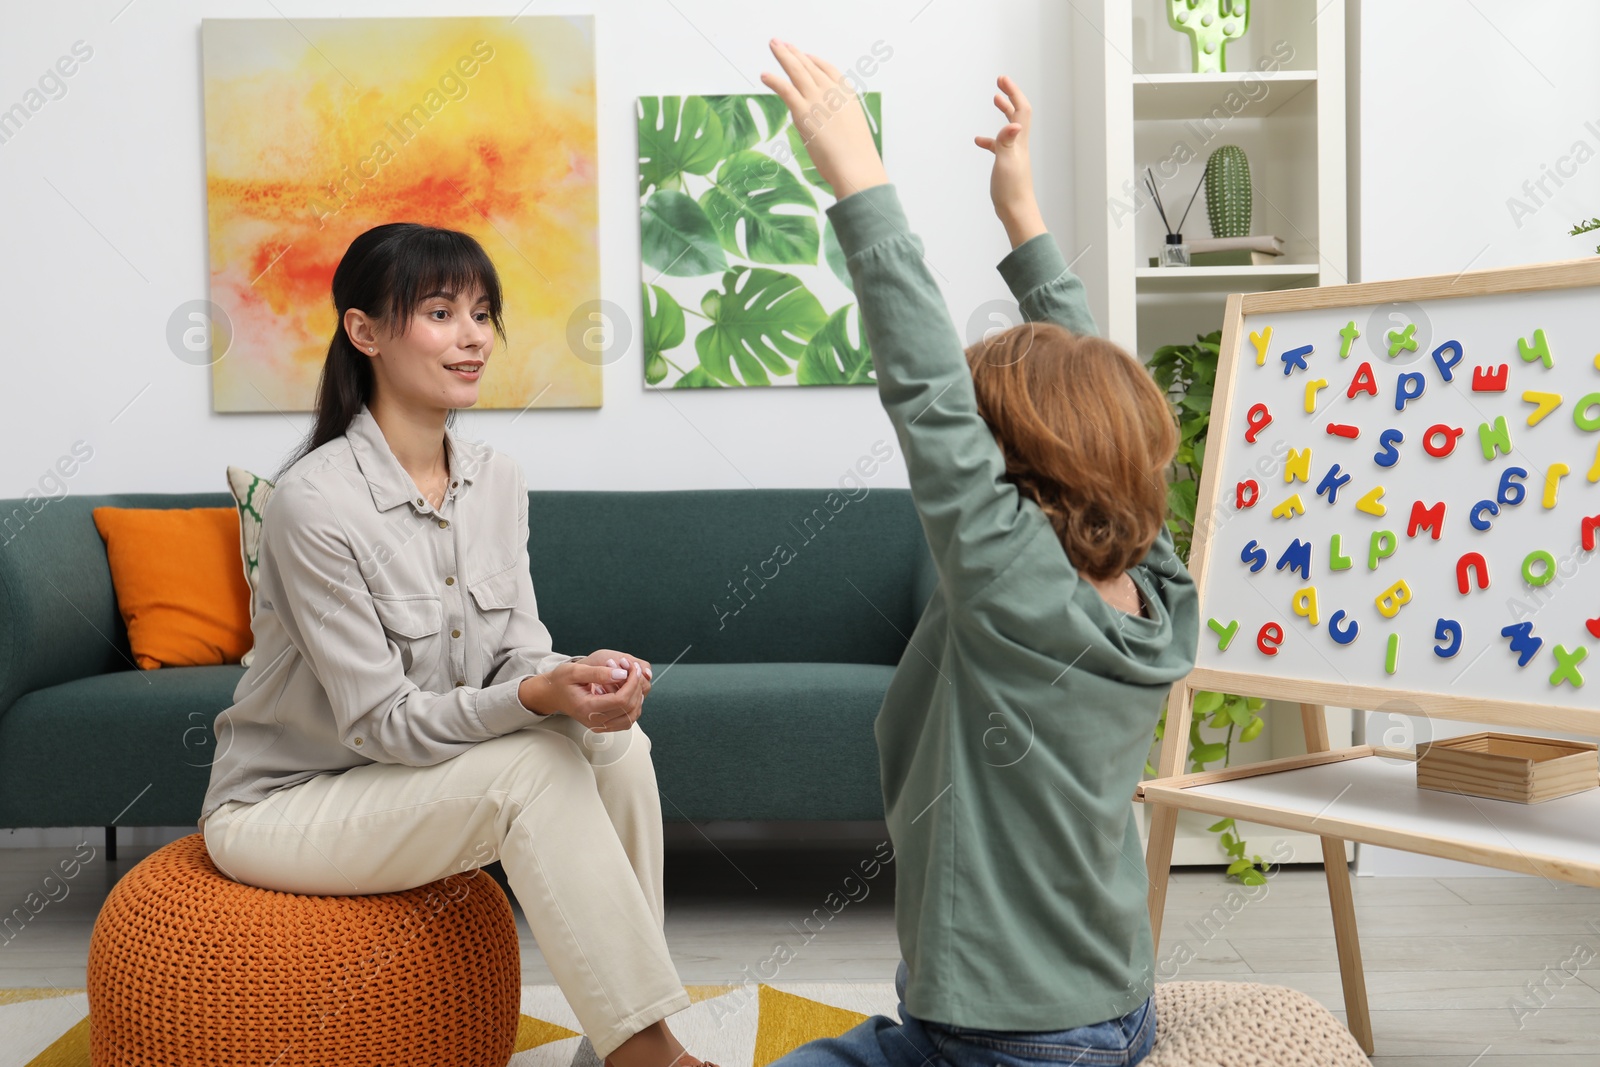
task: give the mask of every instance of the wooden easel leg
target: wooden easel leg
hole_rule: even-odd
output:
[[[1149,826],[1146,860],[1148,885],[1148,906],[1154,950],[1158,953],[1179,810],[1169,805],[1148,804]],[[1158,777],[1172,777],[1182,772],[1187,749],[1192,710],[1193,691],[1180,680],[1169,693],[1168,712],[1157,764]]]
[[[1348,1027],[1362,1049],[1369,1057],[1375,1052],[1348,864],[1343,839],[1322,835],[1321,843],[1340,968]],[[1329,751],[1330,747],[1324,706],[1315,704],[1300,704],[1307,752]]]

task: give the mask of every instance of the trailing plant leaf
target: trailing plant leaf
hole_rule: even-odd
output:
[[[722,291],[709,290],[702,299],[702,310],[711,323],[694,337],[700,365],[711,376],[728,385],[770,383],[769,375],[786,375],[792,371],[791,361],[798,360],[813,336],[829,319],[819,300],[793,275],[764,268],[738,267],[722,275]]]
[[[817,205],[813,194],[786,167],[763,153],[747,150],[732,154],[717,170],[712,188],[702,194],[699,201],[724,250],[757,262],[788,265],[817,263],[820,239],[815,213],[779,213],[774,209],[789,204],[814,210]],[[743,225],[744,248],[739,243],[740,221]]]
[[[814,335],[801,356],[796,369],[797,382],[802,385],[851,385],[875,382],[874,370],[866,340],[862,338],[860,347],[853,346],[848,335],[848,313],[855,305],[845,305],[833,313],[821,330]]]
[[[703,96],[670,97],[640,97],[638,106],[639,122],[638,128],[640,181],[639,194],[642,200],[653,190],[682,188],[682,174],[707,175],[725,154],[721,120]]]
[[[693,277],[724,271],[728,268],[728,261],[710,220],[696,201],[684,193],[670,190],[656,190],[641,209],[641,242],[642,258],[646,264],[667,275]]]

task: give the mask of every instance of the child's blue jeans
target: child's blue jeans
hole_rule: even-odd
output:
[[[838,1037],[811,1041],[782,1057],[770,1067],[1075,1067],[1132,1067],[1144,1059],[1153,1047],[1156,1028],[1154,997],[1121,1018],[1060,1031],[1032,1033],[982,1030],[924,1022],[908,1014],[904,1001],[907,966],[902,960],[896,971],[899,1023],[883,1015],[873,1016]]]

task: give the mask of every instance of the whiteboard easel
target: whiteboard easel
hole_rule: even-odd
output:
[[[1417,688],[1387,684],[1369,670],[1352,678],[1330,678],[1307,657],[1277,662],[1250,654],[1225,661],[1212,654],[1172,689],[1156,778],[1139,786],[1137,799],[1153,805],[1147,853],[1150,922],[1158,947],[1179,810],[1194,810],[1321,835],[1349,1029],[1368,1055],[1374,1048],[1344,840],[1352,840],[1600,887],[1600,789],[1530,806],[1415,789],[1413,752],[1365,745],[1330,752],[1325,707],[1377,708],[1402,701],[1411,715],[1535,729],[1563,730],[1600,738],[1600,673],[1590,690],[1534,690],[1535,699],[1507,699],[1504,678],[1458,689],[1425,681]],[[1506,318],[1511,295],[1593,290],[1558,302],[1588,314],[1571,314],[1562,359],[1594,359],[1592,371],[1563,379],[1589,391],[1600,390],[1600,258],[1450,276],[1229,296],[1189,567],[1201,592],[1201,647],[1217,637],[1208,628],[1206,577],[1225,565],[1226,557],[1212,558],[1230,502],[1221,498],[1231,449],[1242,448],[1241,366],[1260,348],[1246,324],[1274,314],[1339,309],[1364,316],[1376,306],[1404,303],[1437,311],[1441,321],[1468,307]],[[1195,693],[1202,689],[1299,702],[1308,754],[1225,770],[1183,774]],[[1575,512],[1600,513],[1600,495],[1585,456],[1561,490],[1581,499]],[[1361,414],[1368,457],[1378,428],[1398,422],[1394,414],[1351,407],[1350,424]],[[1342,386],[1356,365],[1323,358],[1330,389]],[[1236,590],[1245,584],[1225,571],[1217,583]],[[1507,320],[1508,335],[1527,335],[1526,323]],[[1518,363],[1515,348],[1494,356],[1494,363]],[[1543,312],[1552,328],[1562,322],[1553,302]],[[1437,485],[1449,484],[1450,473],[1441,465],[1431,475]],[[1294,620],[1285,606],[1282,628],[1289,633]],[[1581,438],[1593,453],[1599,434]],[[1324,663],[1337,663],[1337,654],[1317,653]],[[1288,337],[1268,349],[1275,359]],[[1464,371],[1480,361],[1476,355],[1460,364]],[[1243,625],[1235,638],[1254,642]],[[1590,610],[1600,614],[1600,592]],[[1481,336],[1469,347],[1485,350]],[[1587,664],[1599,673],[1600,657]]]

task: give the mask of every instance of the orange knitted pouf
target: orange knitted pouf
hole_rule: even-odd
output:
[[[163,846],[117,881],[93,924],[87,968],[91,1061],[94,1067],[271,1064],[276,1067],[418,1064],[505,1067],[512,1054],[519,1018],[521,976],[518,938],[510,903],[497,882],[484,870],[462,872],[403,893],[311,897],[235,883],[215,867],[199,832]]]

